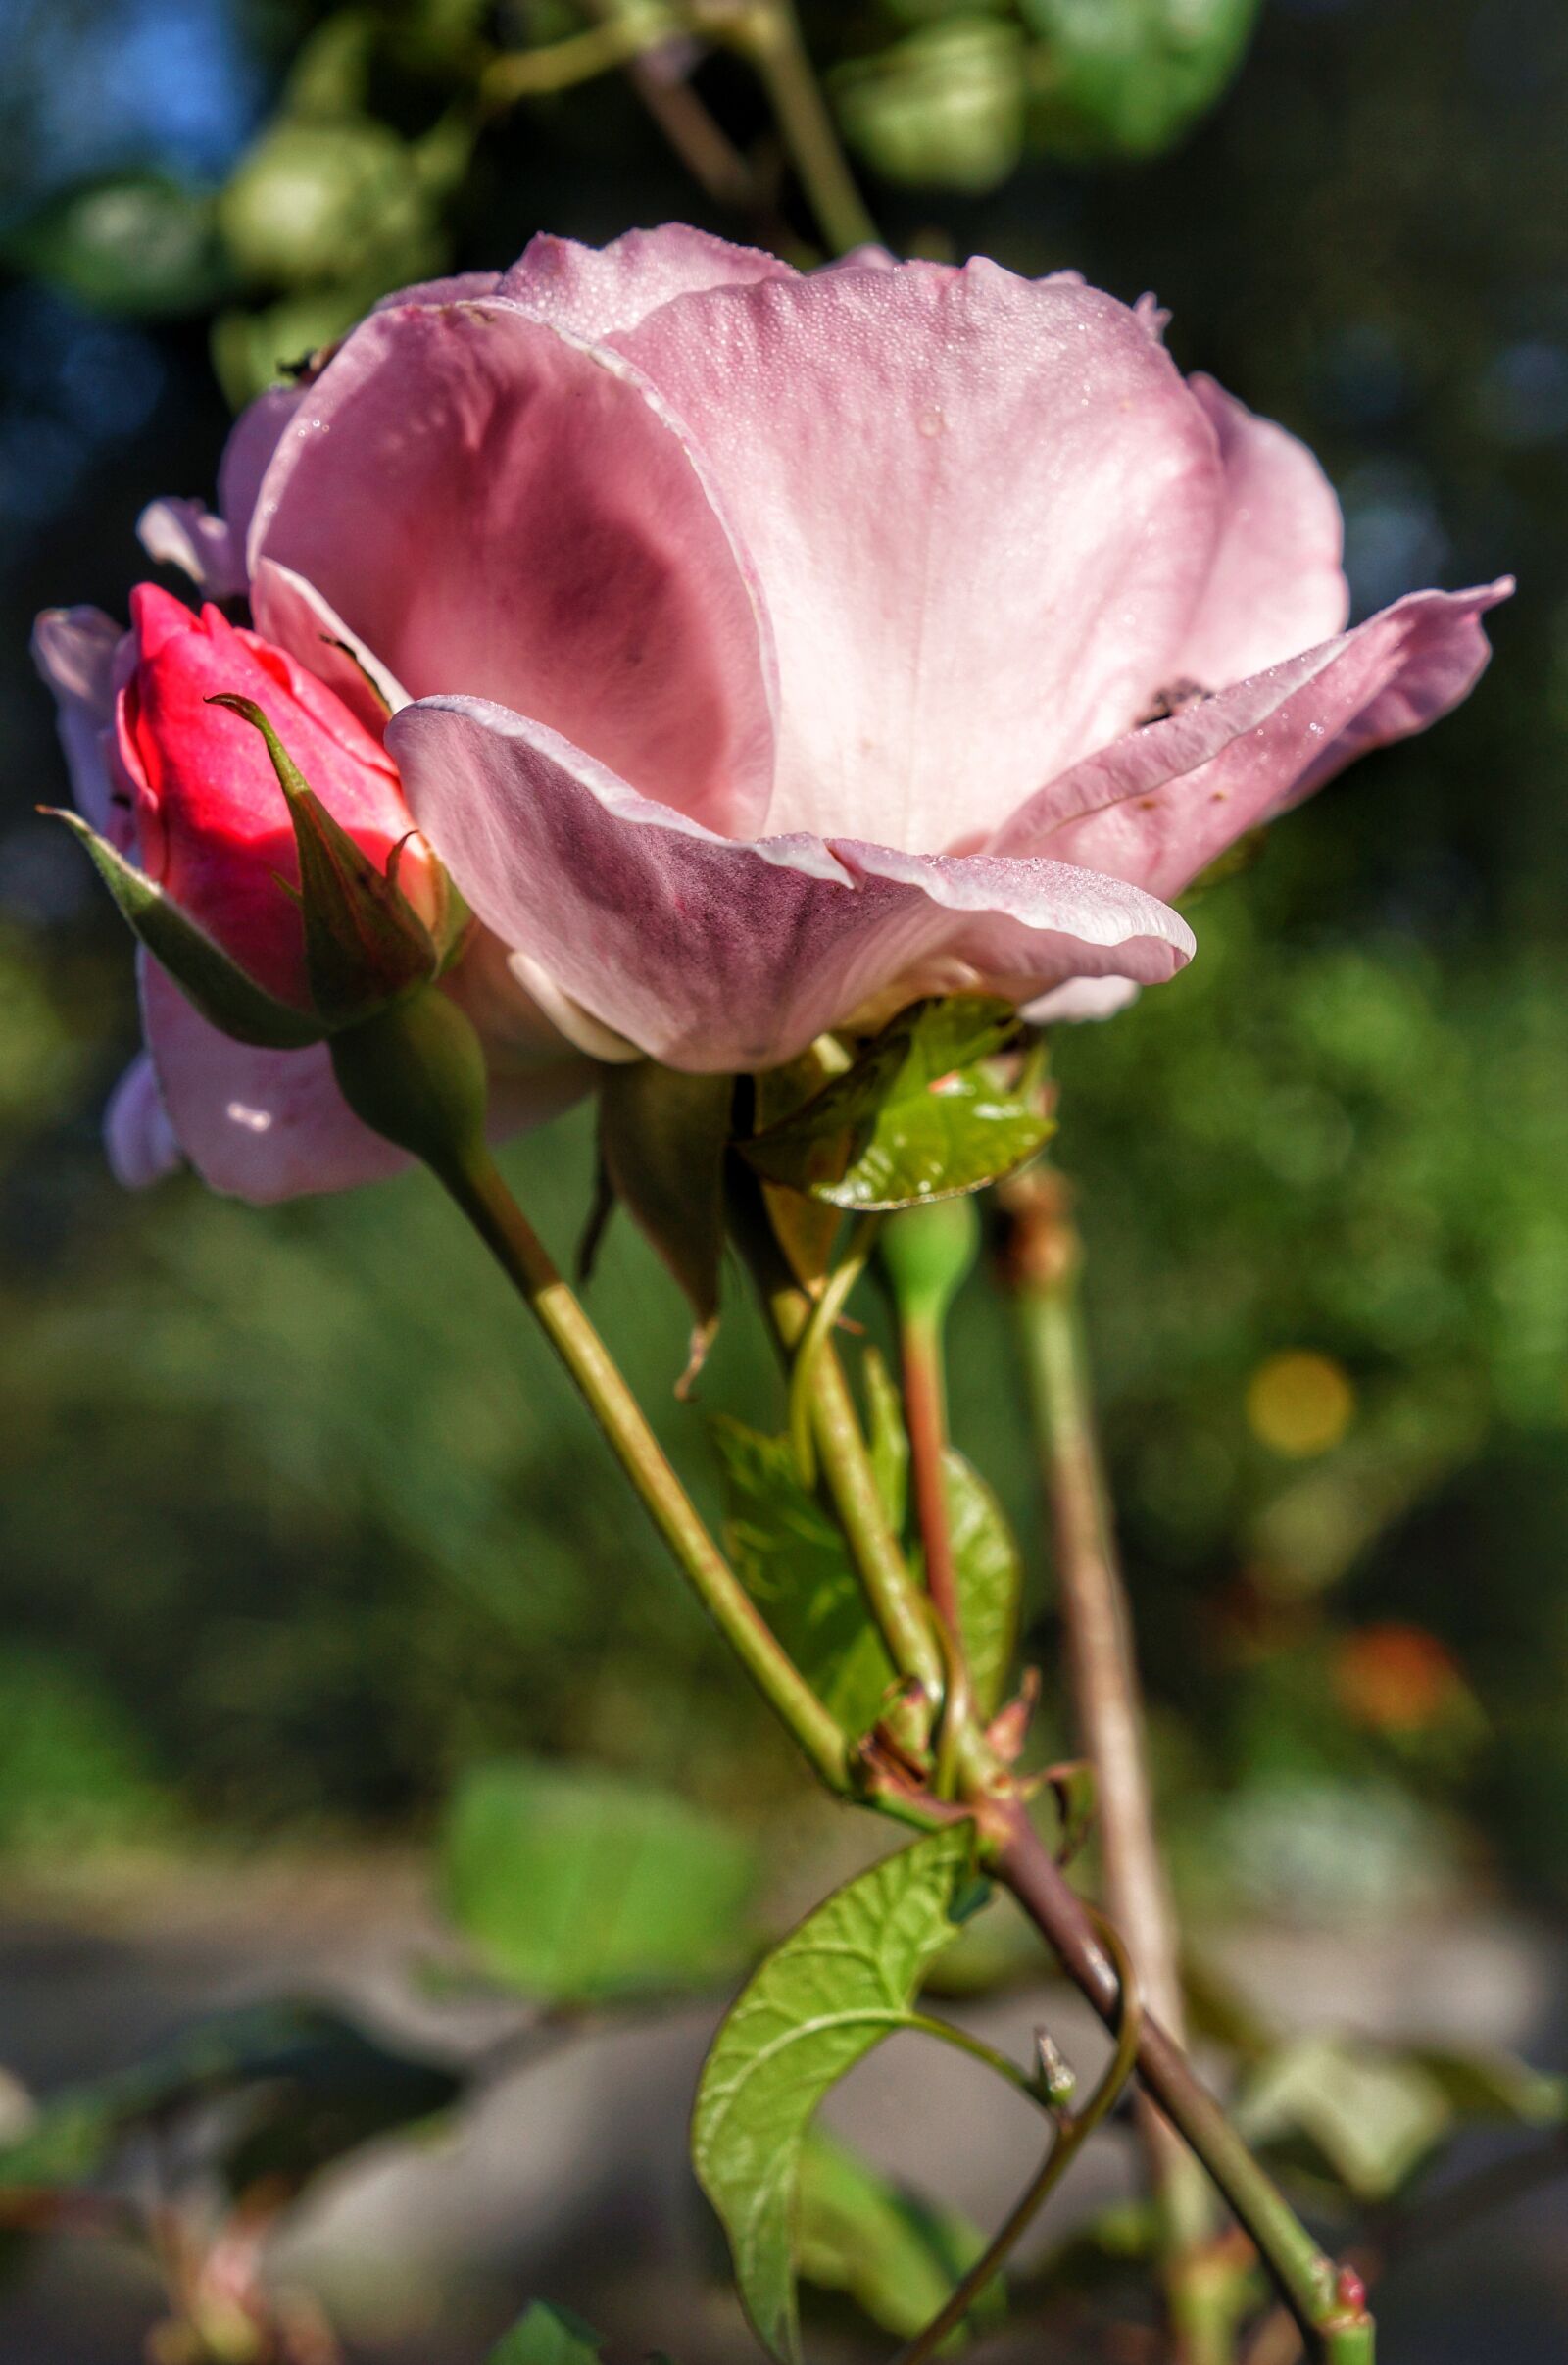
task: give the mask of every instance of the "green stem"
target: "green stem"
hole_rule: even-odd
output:
[[[851,172],[803,38],[792,0],[761,0],[736,14],[731,38],[752,59],[765,86],[784,141],[829,250],[838,254],[878,241],[878,232]]]
[[[969,2032],[937,2017],[917,2013],[911,2015],[906,2024],[917,2032],[936,2038],[996,2072],[1027,2099],[1039,2106],[1042,2098],[1038,2087],[1019,2065],[1000,2050]]]
[[[848,1788],[846,1737],[788,1657],[717,1549],[603,1342],[525,1218],[488,1153],[473,1152],[461,1161],[432,1168],[537,1317],[676,1560],[753,1681],[793,1735],[829,1790],[842,1795]]]
[[[801,1482],[809,1491],[816,1483],[812,1413],[815,1374],[841,1314],[871,1255],[883,1218],[878,1212],[858,1218],[840,1262],[822,1284],[794,1352],[789,1394],[789,1428]]]
[[[1053,1510],[1055,1565],[1074,1720],[1096,1777],[1096,1813],[1110,1911],[1130,1947],[1152,2006],[1178,2043],[1184,2040],[1184,2007],[1174,1908],[1157,1843],[1130,1605],[1121,1574],[1098,1437],[1079,1286],[1083,1256],[1060,1176],[1036,1171],[1012,1186],[1006,1197],[1012,1220],[1010,1266],[1044,1476]],[[1147,2100],[1138,2114],[1158,2214],[1166,2300],[1182,2365],[1232,2365],[1240,2279],[1217,2274],[1212,2250],[1218,2229],[1211,2192],[1195,2158]]]
[[[934,1702],[944,1697],[945,1667],[921,1593],[888,1521],[876,1476],[840,1359],[830,1339],[816,1361],[812,1379],[811,1412],[817,1458],[865,1595],[898,1672],[920,1683]],[[760,1201],[739,1200],[733,1211],[737,1239],[751,1266],[769,1321],[787,1356],[796,1351],[811,1319],[813,1301],[788,1271]]]
[[[1135,2069],[1142,2015],[1135,1977],[1115,1936],[1107,1927],[1102,1935],[1114,1957],[1122,1995],[1114,2052],[1089,2102],[1080,2110],[1059,2115],[1056,2136],[1039,2171],[981,2257],[965,2274],[942,2309],[899,2356],[895,2365],[924,2365],[976,2304],[1088,2140],[1114,2105]]]
[[[674,25],[652,31],[647,22],[620,18],[544,46],[506,52],[490,62],[481,78],[481,96],[487,107],[504,108],[522,98],[561,91],[637,60],[672,37]]]
[[[1322,2365],[1373,2365],[1375,2332],[1358,2279],[1338,2269],[1317,2244],[1157,2020],[1146,2015],[1138,2042],[1140,2082],[1194,2151],[1257,2250],[1278,2291],[1299,2328],[1309,2356]],[[989,1860],[1107,2027],[1118,2026],[1121,1985],[1090,1912],[1070,1886],[1020,1806],[991,1810]]]

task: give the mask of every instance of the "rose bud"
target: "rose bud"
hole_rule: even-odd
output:
[[[232,626],[213,606],[198,616],[157,586],[142,584],[131,596],[132,628],[99,671],[62,711],[76,743],[78,783],[93,765],[85,719],[113,692],[112,737],[96,746],[105,770],[83,799],[104,832],[77,823],[142,943],[142,1007],[151,1061],[132,1069],[111,1108],[111,1158],[123,1180],[148,1181],[186,1152],[216,1185],[262,1199],[366,1179],[402,1161],[344,1107],[321,1038],[440,973],[459,948],[466,912],[410,817],[395,765],[377,737],[336,692],[256,633]],[[462,958],[450,983],[461,1000],[472,985],[504,1069],[515,1067],[518,1050],[548,1051],[552,1033],[512,981],[497,990],[498,950],[480,943],[471,978]],[[503,1121],[557,1108],[583,1079],[582,1063],[559,1057],[527,1087],[509,1071],[501,1094]],[[62,649],[81,655],[80,618],[42,618],[39,637],[46,668],[59,677]]]

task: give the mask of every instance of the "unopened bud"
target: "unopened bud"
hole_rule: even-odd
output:
[[[879,1244],[881,1259],[903,1319],[932,1326],[941,1324],[953,1300],[973,1267],[979,1247],[979,1218],[972,1194],[906,1208],[894,1215],[884,1227]]]
[[[1036,2083],[1045,2098],[1054,2110],[1064,2110],[1070,2105],[1077,2088],[1076,2074],[1047,2030],[1036,2030]]]

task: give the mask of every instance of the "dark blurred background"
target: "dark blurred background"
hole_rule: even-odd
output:
[[[1125,298],[1157,290],[1175,354],[1307,438],[1342,493],[1357,613],[1412,588],[1518,573],[1482,688],[1434,735],[1364,763],[1273,833],[1254,867],[1202,897],[1193,969],[1110,1024],[1062,1035],[1060,1162],[1080,1188],[1101,1387],[1176,1866],[1197,1924],[1248,1916],[1349,1927],[1504,1900],[1550,1918],[1568,1898],[1568,20],[1557,0],[1267,0],[1189,12],[1211,28],[1175,60],[1083,52],[1084,7],[889,0],[802,11],[879,224],[899,249],[1081,271]],[[19,1883],[125,1884],[128,1868],[417,1840],[461,1768],[499,1749],[564,1750],[657,1774],[756,1818],[759,1764],[787,1766],[639,1526],[564,1384],[462,1230],[418,1180],[257,1214],[180,1180],[130,1199],[104,1172],[98,1115],[136,1034],[126,942],[76,849],[32,808],[63,791],[49,705],[25,655],[34,611],[82,600],[123,613],[137,510],[159,492],[209,493],[232,405],[392,285],[451,265],[504,264],[539,226],[592,240],[673,216],[804,251],[813,233],[739,60],[700,58],[692,84],[751,176],[751,212],[699,189],[625,75],[471,118],[475,44],[570,38],[607,11],[443,0],[338,10],[269,0],[9,0],[0,40],[0,1849]],[[1005,1305],[976,1281],[955,1334],[954,1425],[1013,1511],[1031,1560],[1030,1650],[1054,1693],[1052,1589]],[[594,1307],[688,1465],[711,1488],[702,1412],[673,1405],[683,1313],[662,1272],[621,1233],[594,1282]],[[521,1197],[564,1255],[587,1204],[592,1144],[580,1112],[514,1154]],[[703,1397],[776,1419],[777,1386],[737,1293]]]

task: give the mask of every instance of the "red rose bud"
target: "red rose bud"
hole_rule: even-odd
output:
[[[434,971],[440,956],[424,924],[445,901],[445,879],[413,826],[394,763],[334,693],[256,633],[235,628],[212,606],[197,616],[157,586],[141,585],[130,598],[137,657],[117,708],[118,748],[135,793],[134,837],[145,878],[250,979],[277,1002],[337,1024]],[[190,983],[168,940],[151,947],[183,984]]]

